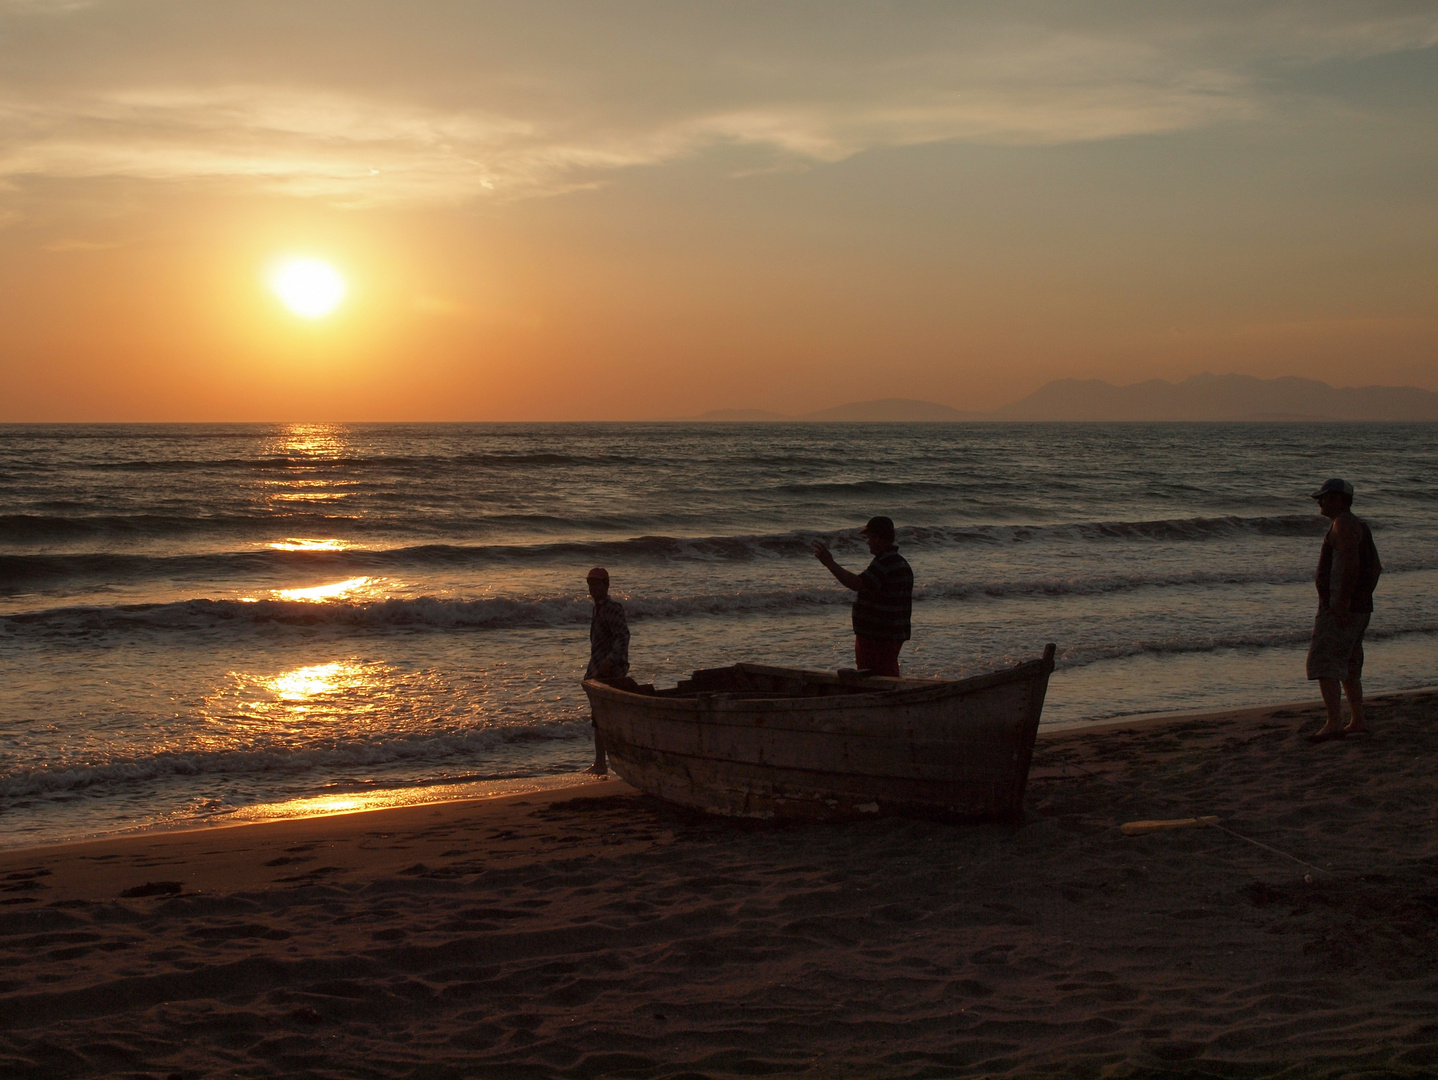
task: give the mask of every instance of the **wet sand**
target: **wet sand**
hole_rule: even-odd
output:
[[[650,800],[617,780],[530,795],[0,853],[0,1076],[11,1077],[486,1077],[1435,1076],[1438,1059],[1438,692],[1376,698],[1369,706],[1373,736],[1311,746],[1320,706],[1273,708],[1041,734],[1021,826],[947,824],[889,818],[823,826],[774,827],[695,817]],[[1222,827],[1123,835],[1125,821],[1216,815]]]

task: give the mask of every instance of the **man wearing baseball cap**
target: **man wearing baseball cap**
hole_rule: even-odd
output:
[[[611,681],[623,679],[629,671],[628,649],[630,638],[623,606],[609,597],[610,577],[605,567],[594,567],[587,575],[587,586],[594,603],[590,631],[591,654],[584,678]],[[594,727],[595,761],[587,772],[602,775],[607,774],[607,758],[601,733]]]
[[[1319,603],[1307,659],[1307,677],[1318,681],[1327,712],[1326,722],[1319,731],[1307,737],[1312,742],[1324,742],[1367,731],[1364,718],[1361,679],[1364,656],[1361,642],[1373,609],[1373,592],[1382,569],[1369,526],[1351,512],[1354,486],[1341,478],[1327,479],[1313,495],[1320,513],[1332,522],[1325,536],[1315,577]],[[1342,695],[1347,694],[1351,716],[1346,727],[1342,722]]]
[[[913,579],[912,570],[895,545],[895,527],[887,515],[870,518],[862,531],[873,559],[862,574],[853,573],[839,566],[826,545],[816,541],[812,546],[813,553],[840,583],[858,594],[852,609],[852,623],[855,635],[856,666],[877,675],[900,677],[898,656],[904,642],[910,638]]]

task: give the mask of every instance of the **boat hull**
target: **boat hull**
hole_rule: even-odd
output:
[[[584,683],[611,767],[623,779],[651,795],[687,807],[721,815],[767,819],[827,819],[891,813],[971,819],[1012,819],[1019,814],[1054,651],[1050,644],[1043,657],[1000,672],[960,681],[864,678],[846,681],[829,674],[747,664],[695,674],[695,682],[670,691],[627,690],[590,679]],[[702,675],[713,685],[735,689],[704,692]]]

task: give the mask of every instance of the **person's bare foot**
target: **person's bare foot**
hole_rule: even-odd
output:
[[[1350,723],[1342,729],[1343,733],[1347,735],[1365,735],[1370,733],[1366,725],[1355,725]]]
[[[595,775],[607,775],[608,771],[607,766],[596,763],[585,770],[585,773]]]
[[[1344,738],[1347,733],[1346,729],[1330,725],[1326,725],[1318,731],[1306,737],[1308,742],[1315,743],[1320,743]]]

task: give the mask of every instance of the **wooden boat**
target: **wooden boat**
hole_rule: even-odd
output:
[[[1013,819],[1019,814],[1055,649],[1050,643],[1042,656],[1001,671],[957,681],[877,677],[855,672],[834,674],[745,663],[697,672],[671,689],[657,690],[625,680],[627,688],[592,679],[583,682],[611,767],[620,777],[647,793],[673,803],[721,815],[761,818],[828,819],[883,812],[974,819]]]

